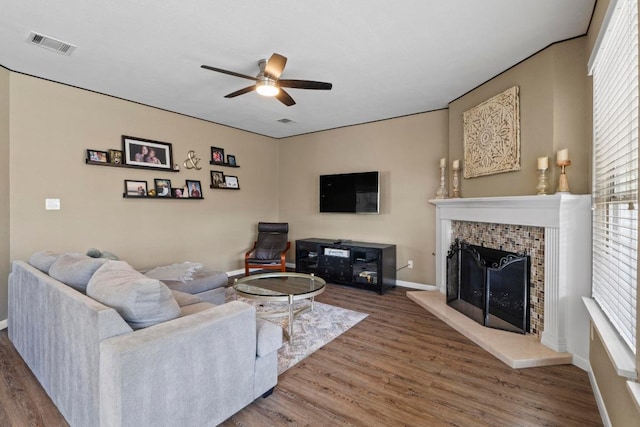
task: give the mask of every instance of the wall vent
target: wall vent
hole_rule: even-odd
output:
[[[31,43],[67,56],[71,54],[76,47],[76,46],[70,44],[35,32],[31,32],[28,37],[27,42]]]
[[[282,123],[284,124],[287,124],[294,123],[294,121],[288,118],[283,118],[276,121]]]

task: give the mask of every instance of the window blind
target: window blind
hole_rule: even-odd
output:
[[[593,215],[593,297],[634,353],[636,348],[637,251],[638,246],[638,31],[637,0],[612,0],[608,20],[603,26],[590,66],[590,71],[593,77],[593,111],[594,133],[593,185],[592,194],[594,206]]]

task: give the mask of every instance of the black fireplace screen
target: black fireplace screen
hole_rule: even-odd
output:
[[[452,244],[448,253],[447,264],[447,304],[481,324],[490,327],[524,334],[529,332],[530,321],[529,306],[530,272],[530,257],[525,254],[520,254],[468,244],[462,240],[456,239]]]

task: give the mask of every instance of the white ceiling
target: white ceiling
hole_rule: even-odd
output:
[[[251,0],[122,0],[100,1],[72,0],[3,1],[0,14],[0,64],[8,69],[272,137],[278,138],[445,108],[449,102],[552,43],[586,34],[596,0],[326,0],[322,1],[280,0],[265,1]],[[269,57],[274,51],[289,58],[282,78],[333,82],[332,91],[288,89],[297,104],[291,107],[252,92],[233,99],[224,99],[224,95],[250,85],[251,81],[202,69],[202,63],[252,76],[258,74],[257,60]],[[70,56],[61,55],[26,42],[32,30],[77,46]],[[294,121],[288,124],[277,122],[284,117]]]

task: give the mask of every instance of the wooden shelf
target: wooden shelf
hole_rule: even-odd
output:
[[[125,193],[123,193],[123,198],[140,199],[150,199],[171,200],[202,200],[205,198],[203,197],[192,197],[184,198],[170,197],[148,196],[130,196]]]
[[[240,188],[226,187],[216,187],[212,185],[210,185],[211,190],[212,189],[225,190],[240,190]]]
[[[209,163],[210,165],[227,167],[234,168],[239,168],[240,166],[236,164],[234,165],[224,162],[218,162],[210,161]]]
[[[180,172],[180,170],[168,169],[159,168],[151,167],[147,167],[135,165],[119,164],[104,162],[90,161],[92,160],[85,159],[85,163],[89,165],[104,166],[122,168],[131,168],[149,170],[147,171],[171,172],[175,173]]]

